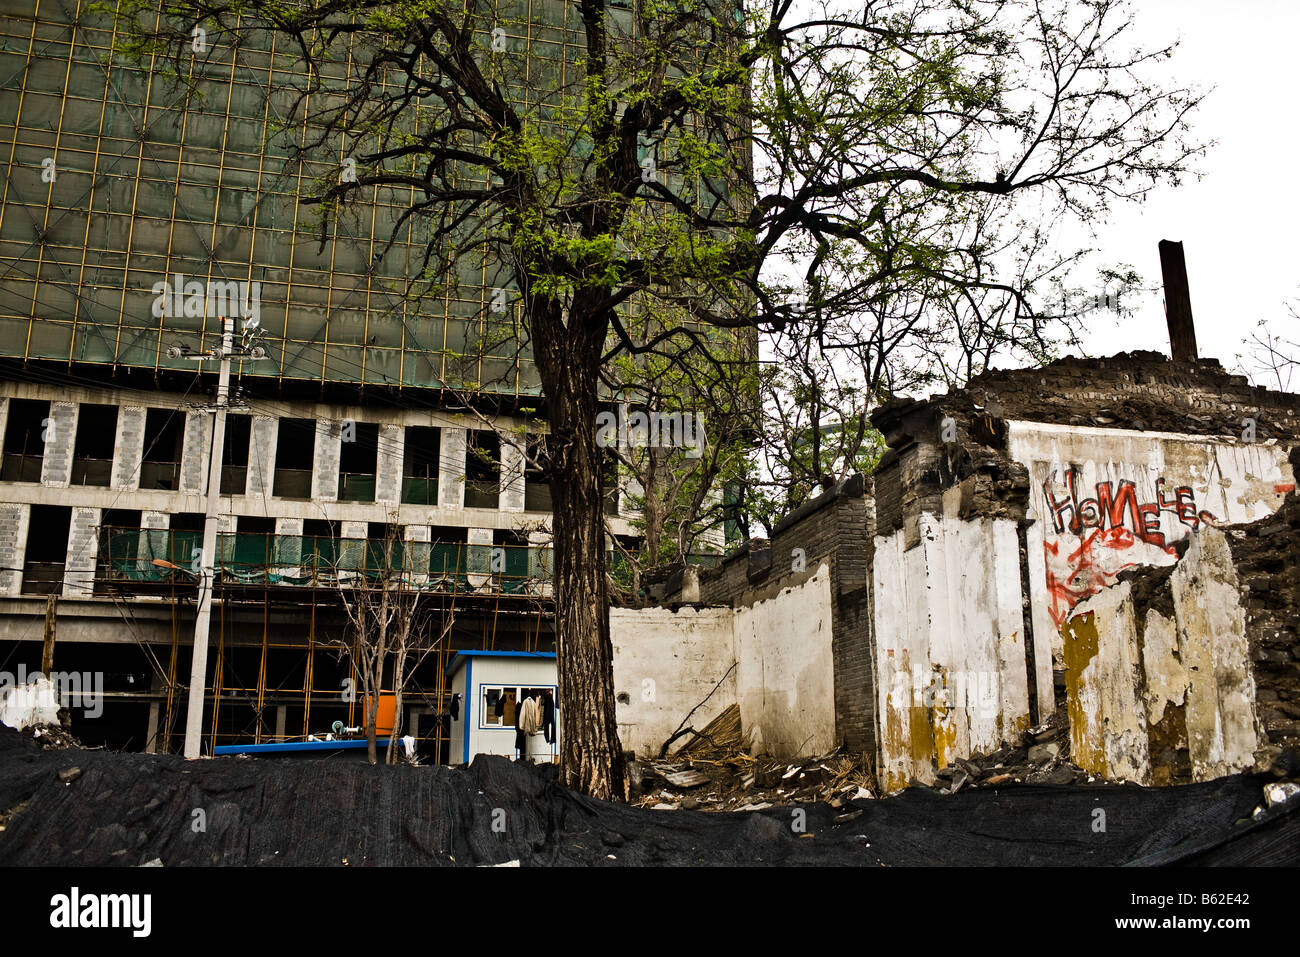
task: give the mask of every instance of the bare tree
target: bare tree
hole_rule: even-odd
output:
[[[386,763],[396,762],[396,742],[401,730],[404,691],[418,665],[442,644],[451,629],[455,612],[447,612],[436,626],[423,601],[418,582],[410,580],[398,527],[390,521],[384,539],[354,542],[351,551],[343,546],[333,568],[336,588],[349,623],[346,633],[333,642],[340,656],[348,659],[361,684],[365,714],[368,759],[372,765],[378,762],[377,733],[379,698],[389,673],[395,701],[394,724],[386,750]]]
[[[1245,351],[1237,355],[1238,363],[1248,375],[1257,380],[1262,379],[1281,391],[1290,391],[1294,375],[1300,368],[1300,334],[1293,334],[1290,338],[1276,333],[1266,321],[1260,320],[1256,329],[1243,344]],[[1300,302],[1287,303],[1286,309],[1292,320],[1300,320]]]

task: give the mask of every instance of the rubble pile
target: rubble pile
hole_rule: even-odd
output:
[[[869,771],[861,762],[835,752],[791,762],[765,757],[753,757],[739,750],[723,756],[687,756],[684,760],[636,762],[631,769],[636,805],[659,810],[752,811],[797,803],[826,802],[834,808],[846,807],[850,801],[871,798]]]
[[[752,811],[800,803],[823,802],[846,815],[855,814],[854,802],[873,798],[873,781],[867,765],[837,751],[792,761],[750,755],[739,746],[739,734],[723,736],[726,747],[699,736],[669,760],[635,762],[630,766],[634,805],[657,810]],[[996,788],[1014,784],[1065,786],[1093,782],[1094,778],[1070,762],[1068,724],[1062,710],[1047,722],[1020,735],[1014,746],[1006,746],[985,754],[977,753],[935,770],[936,783],[929,785],[914,779],[909,786],[949,794],[976,788]]]
[[[73,748],[81,749],[86,748],[68,729],[58,724],[46,723],[32,724],[21,730],[22,736],[31,740],[44,750],[61,750]]]
[[[935,788],[944,794],[952,794],[969,787],[978,788],[1000,787],[1018,783],[1060,786],[1087,783],[1094,779],[1089,774],[1069,761],[1070,742],[1067,723],[1063,710],[1059,710],[1049,721],[1020,735],[1015,747],[1003,747],[986,754],[975,753],[968,759],[958,759],[948,766],[936,771],[937,782]]]
[[[796,803],[825,802],[836,808],[845,806],[849,800],[871,798],[869,767],[836,751],[790,762],[763,756],[752,756],[742,729],[738,707],[733,704],[695,735],[668,760],[634,762],[629,766],[633,804],[659,810],[751,811]]]

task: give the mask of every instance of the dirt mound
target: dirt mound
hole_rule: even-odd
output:
[[[1214,860],[1226,852],[1248,861],[1281,854],[1294,863],[1300,843],[1300,801],[1292,801],[1251,820],[1262,790],[1259,781],[1239,776],[1205,784],[1147,790],[1134,787],[1063,788],[1026,785],[942,795],[921,788],[890,799],[849,802],[861,814],[846,822],[844,811],[821,803],[743,813],[656,812],[583,798],[556,785],[554,769],[520,766],[501,758],[479,757],[469,768],[373,767],[355,763],[226,758],[188,762],[178,757],[74,750],[43,751],[11,730],[0,728],[0,812],[13,811],[0,837],[0,865],[139,865],[157,858],[165,865],[480,865],[518,861],[526,865],[704,864],[1015,865],[1114,864],[1136,861]]]

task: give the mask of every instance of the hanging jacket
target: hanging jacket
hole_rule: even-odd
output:
[[[556,739],[555,707],[552,695],[549,691],[544,693],[541,699],[541,725],[545,741],[549,744],[554,744]]]
[[[528,697],[523,703],[519,727],[526,734],[530,735],[538,733],[541,725],[540,716],[540,708],[537,697]]]

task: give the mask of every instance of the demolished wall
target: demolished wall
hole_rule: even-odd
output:
[[[617,726],[622,747],[642,757],[657,757],[662,746],[690,714],[690,725],[701,729],[737,700],[733,611],[729,608],[611,608],[610,615]]]
[[[1061,666],[1060,627],[1078,603],[1115,583],[1121,570],[1140,565],[1160,566],[1174,563],[1179,549],[1200,526],[1251,522],[1274,512],[1296,483],[1283,446],[1213,437],[1012,421],[1008,423],[1008,454],[1028,468],[1030,479],[1027,540],[1035,631],[1052,636],[1052,661]]]
[[[1206,780],[1272,763],[1282,749],[1300,749],[1300,644],[1295,631],[1300,612],[1300,557],[1295,543],[1300,527],[1300,500],[1293,492],[1278,513],[1246,526],[1206,527],[1195,533],[1185,555],[1170,569],[1143,569],[1124,573],[1119,584],[1079,604],[1063,627],[1072,755],[1079,766],[1109,778],[1154,785]]]
[[[960,759],[1018,748],[1064,704],[1079,765],[1104,777],[1161,784],[1224,775],[1253,764],[1260,747],[1300,733],[1300,677],[1296,672],[1297,574],[1293,552],[1278,557],[1265,529],[1293,528],[1273,515],[1294,487],[1299,461],[1288,461],[1286,451],[1300,439],[1300,397],[1251,387],[1212,361],[1172,362],[1150,352],[1095,360],[1067,359],[1040,369],[990,373],[943,397],[889,402],[872,417],[889,446],[870,482],[856,477],[796,510],[774,529],[771,542],[749,542],[715,569],[679,574],[658,597],[668,605],[693,602],[730,607],[733,655],[708,671],[736,663],[735,692],[746,731],[777,728],[777,713],[796,715],[771,745],[790,755],[812,753],[822,739],[863,755],[884,791],[936,781]],[[685,694],[653,718],[643,705],[621,705],[626,739],[657,747],[698,701]],[[657,608],[642,617],[660,616],[636,655],[687,662],[671,632],[685,621]],[[690,719],[697,729],[731,701],[722,699]],[[826,697],[829,712],[803,706]],[[782,631],[798,635],[798,643],[780,644]],[[807,676],[794,665],[815,660]],[[1059,628],[1074,616],[1068,638]]]
[[[1266,749],[1288,749],[1300,754],[1300,498],[1293,494],[1275,515],[1251,525],[1227,530],[1227,539],[1237,572],[1255,685],[1259,717],[1267,738]],[[1293,467],[1300,471],[1300,448],[1292,452]]]
[[[663,745],[682,727],[703,728],[727,707],[738,704],[742,728],[755,751],[785,758],[829,751],[835,747],[834,678],[831,635],[831,577],[829,563],[823,562],[786,581],[775,592],[736,607],[611,609],[611,631],[618,728],[623,746],[641,757],[657,757]]]
[[[802,583],[816,566],[825,562],[828,570],[829,595],[823,617],[828,620],[832,687],[826,706],[834,718],[833,743],[873,763],[877,752],[874,666],[869,637],[870,597],[868,576],[869,544],[874,533],[874,505],[867,482],[857,474],[796,509],[773,528],[770,540],[751,540],[714,568],[700,570],[694,601],[743,609],[781,594],[782,590]],[[661,597],[667,604],[688,600],[679,583]]]
[[[1110,608],[1125,597],[1109,591],[1126,568],[1173,563],[1196,529],[1221,523],[1250,521],[1273,513],[1296,481],[1285,450],[1300,434],[1300,398],[1252,387],[1211,360],[1174,363],[1151,352],[1097,360],[1066,359],[1040,369],[988,373],[965,388],[925,401],[895,400],[872,416],[890,447],[873,477],[877,531],[869,551],[875,604],[873,630],[880,701],[882,787],[895,789],[914,777],[927,783],[956,756],[967,756],[993,733],[1010,745],[1025,726],[1046,720],[1056,709],[1056,691],[1069,659],[1058,628],[1078,603],[1090,598]],[[1141,663],[1123,620],[1116,620],[1083,684],[1072,721],[1137,705],[1127,675]],[[1237,679],[1224,674],[1216,709],[1198,702],[1205,715],[1233,714],[1233,730],[1203,756],[1204,773],[1212,776],[1240,763],[1250,736],[1238,726],[1244,713],[1255,719]],[[1080,740],[1112,756],[1092,762],[1106,776],[1154,777],[1151,760],[1128,753],[1118,726],[1104,745],[1089,731]],[[949,677],[955,668],[983,692],[963,697]],[[1172,670],[1161,673],[1175,695],[1181,678]],[[1153,648],[1170,640],[1158,622]],[[917,675],[908,689],[902,674]],[[1278,708],[1275,723],[1290,719]]]

